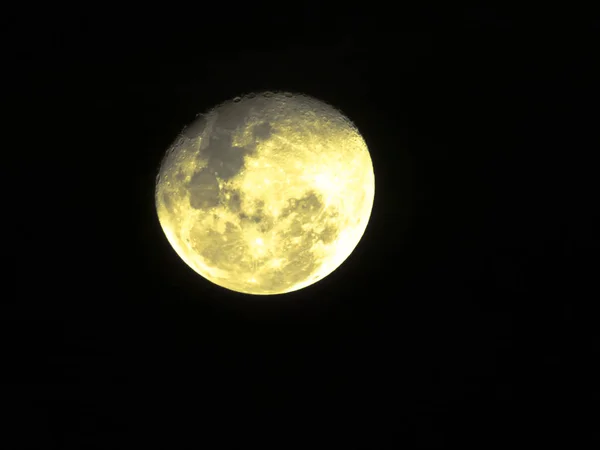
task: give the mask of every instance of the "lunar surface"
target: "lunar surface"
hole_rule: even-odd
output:
[[[259,295],[279,294],[299,290],[324,278],[341,265],[354,250],[364,233],[372,210],[375,186],[372,162],[365,142],[352,122],[334,107],[308,96],[267,92],[226,101],[200,116],[181,132],[164,157],[157,177],[155,200],[159,221],[169,242],[183,261],[204,278],[224,288],[243,293]]]

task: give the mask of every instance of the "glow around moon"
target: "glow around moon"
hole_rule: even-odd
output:
[[[194,271],[217,285],[238,292],[260,295],[277,294],[299,290],[324,278],[341,265],[353,251],[363,235],[371,213],[374,197],[374,176],[372,162],[365,142],[353,124],[335,108],[310,97],[285,93],[264,93],[235,99],[217,106],[185,128],[167,152],[162,162],[157,180],[155,195],[158,218],[168,240],[178,254]]]

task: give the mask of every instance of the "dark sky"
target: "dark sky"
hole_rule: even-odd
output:
[[[449,448],[471,443],[483,448],[511,443],[569,442],[576,436],[588,443],[600,438],[592,417],[578,412],[598,403],[597,373],[591,368],[600,346],[592,306],[597,300],[597,247],[593,233],[598,216],[591,154],[598,149],[588,130],[597,126],[593,42],[599,31],[583,18],[558,14],[552,23],[539,15],[483,9],[338,11],[307,7],[279,12],[229,3],[203,10],[81,11],[50,9],[4,15],[4,92],[11,116],[5,172],[11,184],[5,217],[17,230],[5,235],[6,264],[12,268],[8,311],[4,316],[7,380],[5,385],[19,443],[30,449],[235,448],[273,444],[280,448]],[[186,266],[169,246],[158,223],[153,202],[154,181],[162,155],[181,129],[198,113],[239,94],[269,89],[302,92],[338,106],[358,127],[370,148],[376,175],[376,197],[371,221],[362,241],[348,260],[325,280],[288,296],[256,299],[210,285]]]

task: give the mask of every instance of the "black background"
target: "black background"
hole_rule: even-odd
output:
[[[597,407],[597,350],[594,221],[597,217],[592,131],[597,125],[594,66],[597,29],[588,15],[510,13],[489,8],[341,10],[304,6],[282,9],[232,4],[170,11],[149,7],[138,11],[56,8],[4,15],[5,98],[9,113],[5,171],[9,186],[4,219],[16,229],[5,235],[11,287],[3,328],[7,331],[5,359],[11,428],[23,448],[236,448],[273,443],[280,448],[327,445],[334,448],[449,448],[471,443],[486,448],[496,444],[599,440],[596,421],[586,408]],[[218,102],[261,89],[301,92],[336,105],[358,126],[371,151],[376,177],[376,198],[369,227],[356,250],[338,270],[316,285],[282,297],[249,297],[214,286],[189,269],[169,246],[159,225],[153,203],[155,177],[164,152],[186,123]]]

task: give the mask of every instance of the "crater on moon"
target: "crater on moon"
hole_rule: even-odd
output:
[[[267,95],[251,95],[218,105],[185,128],[167,152],[160,169],[156,187],[156,208],[161,225],[170,243],[184,261],[199,274],[218,285],[232,290],[253,294],[274,294],[295,291],[322,279],[338,267],[352,252],[366,229],[374,198],[374,178],[372,165],[366,144],[352,123],[333,107],[310,97],[285,93],[271,93]]]

